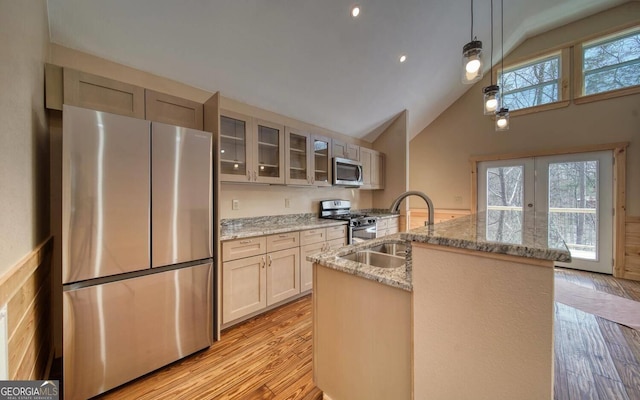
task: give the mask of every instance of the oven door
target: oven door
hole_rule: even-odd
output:
[[[376,225],[375,224],[368,226],[350,227],[349,244],[354,244],[359,243],[376,238]]]

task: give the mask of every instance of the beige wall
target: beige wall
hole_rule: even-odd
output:
[[[49,169],[49,140],[44,107],[44,63],[48,57],[48,24],[46,2],[42,0],[18,1],[0,0],[0,197],[2,206],[0,210],[0,276],[30,252],[49,235],[49,215],[48,211],[49,189],[48,179]]]
[[[407,128],[407,113],[405,109],[388,127],[388,128],[379,135],[373,143],[374,149],[385,154],[384,161],[385,166],[384,183],[385,185],[384,190],[379,190],[373,191],[373,208],[389,208],[397,196],[408,189],[408,151]]]
[[[502,154],[516,152],[552,150],[587,145],[628,141],[627,180],[627,205],[628,215],[640,215],[640,149],[640,94],[633,95],[579,105],[571,103],[568,107],[510,118],[510,131],[503,133],[495,133],[493,120],[483,115],[481,89],[489,84],[489,74],[483,80],[475,85],[410,142],[410,189],[423,191],[431,197],[436,208],[469,209],[471,198],[471,179],[469,161],[470,156]],[[632,2],[527,40],[512,53],[515,58],[539,52],[545,48],[553,48],[633,21],[640,22],[640,2]]]

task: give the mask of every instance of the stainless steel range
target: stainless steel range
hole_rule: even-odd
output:
[[[351,202],[347,200],[326,200],[320,202],[320,217],[324,218],[348,221],[348,244],[352,244],[376,238],[376,217],[358,213],[351,213]]]

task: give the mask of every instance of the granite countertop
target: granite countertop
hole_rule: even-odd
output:
[[[493,234],[497,236],[499,219],[490,222],[489,239],[487,237],[487,214],[481,213],[458,218],[430,226],[417,228],[407,232],[399,233],[330,251],[308,256],[307,260],[320,264],[324,266],[409,291],[412,291],[412,261],[411,242],[429,243],[442,246],[545,260],[571,262],[571,256],[564,242],[555,234],[550,235],[560,249],[547,246],[548,233],[545,215],[530,216],[535,219],[536,230],[517,231],[509,232],[507,221],[503,220],[502,230],[504,241],[489,240]],[[380,268],[345,259],[340,257],[387,242],[407,244],[406,266],[397,268]]]
[[[225,241],[234,239],[252,237],[318,228],[343,225],[346,225],[346,221],[318,218],[316,214],[295,214],[291,215],[287,215],[247,218],[229,219],[221,220],[221,226],[220,241]]]
[[[571,262],[570,253],[564,242],[551,227],[551,236],[547,226],[547,215],[539,213],[526,214],[525,218],[534,218],[534,229],[519,230],[511,228],[518,225],[508,220],[508,216],[502,219],[498,218],[499,214],[478,213],[429,226],[417,228],[401,234],[401,238],[411,241],[472,250],[546,260],[565,262]],[[553,246],[548,245],[549,237],[557,245]],[[502,232],[502,240],[497,239],[499,236],[498,232]]]
[[[411,248],[410,243],[402,239],[399,234],[394,234],[383,237],[329,251],[307,256],[307,260],[333,269],[379,282],[394,287],[408,291],[412,291],[411,274]],[[407,244],[407,250],[406,263],[404,267],[392,268],[380,268],[341,258],[343,256],[381,244],[382,243],[395,243]]]

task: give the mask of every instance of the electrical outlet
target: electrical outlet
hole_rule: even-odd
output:
[[[239,210],[239,200],[235,199],[233,199],[232,202],[232,210]]]
[[[290,200],[289,198],[285,198],[285,208],[290,208]]]

